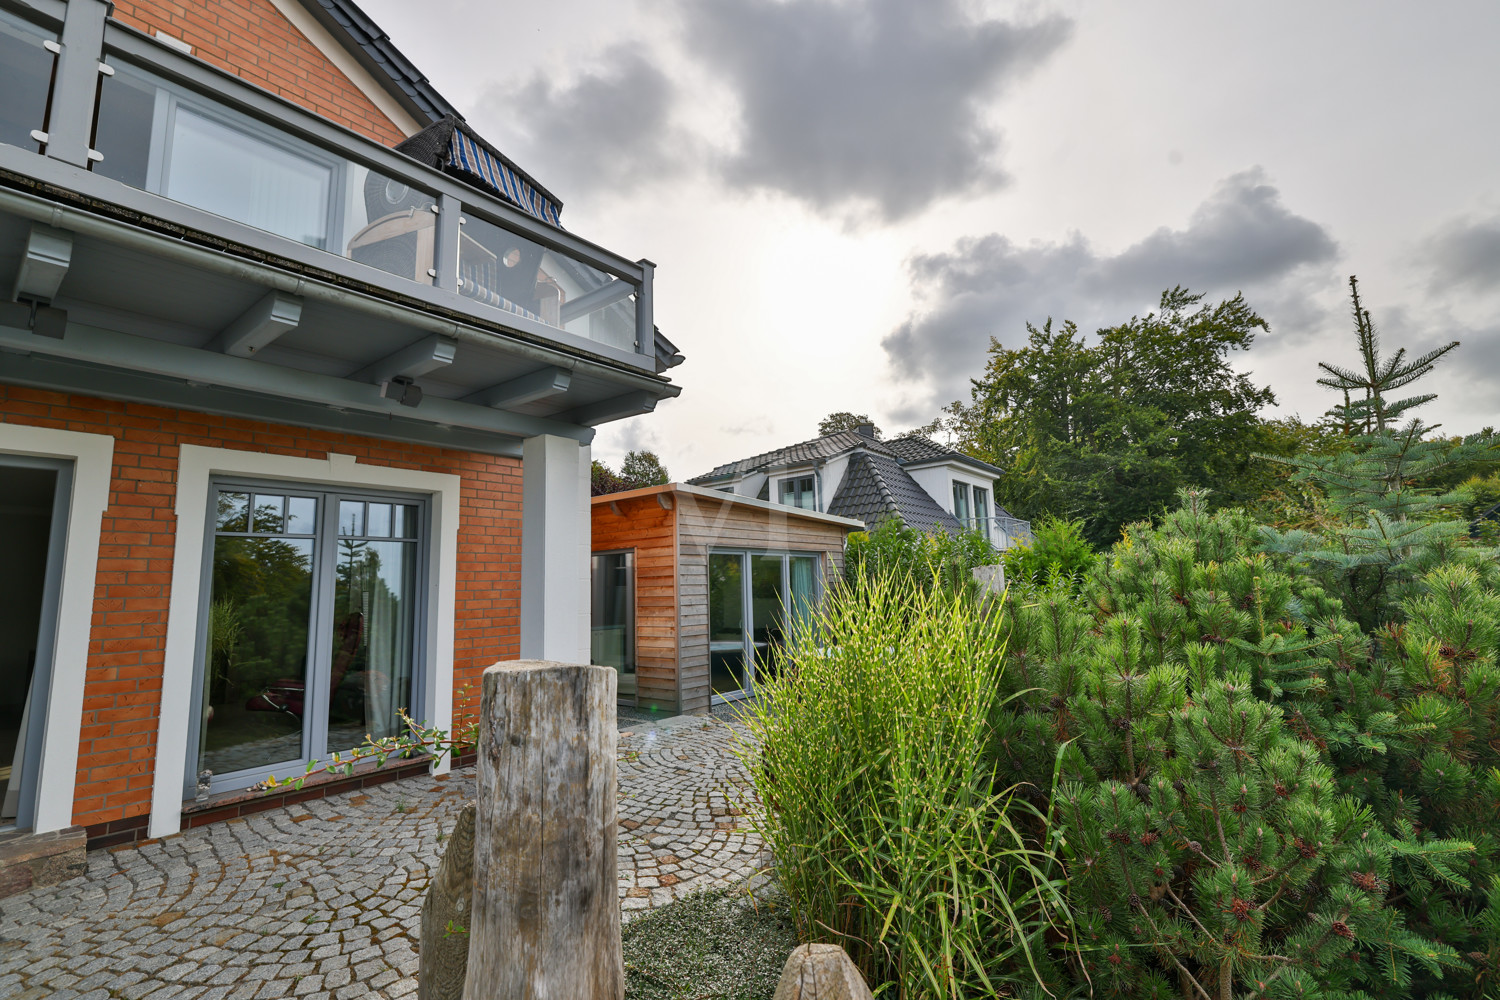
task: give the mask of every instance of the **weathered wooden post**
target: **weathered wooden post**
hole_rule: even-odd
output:
[[[473,890],[475,805],[469,801],[461,810],[423,904],[421,923],[421,940],[418,1000],[460,1000],[465,982]]]
[[[616,829],[616,673],[612,668],[517,660],[492,666],[484,672],[478,751],[473,897],[465,1000],[622,1000],[624,987],[617,880]]]
[[[807,944],[794,949],[785,965],[774,995],[774,1000],[872,1000],[872,995],[859,970],[841,946],[828,944]]]

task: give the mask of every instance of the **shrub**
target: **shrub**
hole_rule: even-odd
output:
[[[986,750],[992,741],[988,721],[999,696],[1004,637],[1000,619],[950,588],[915,586],[909,579],[885,571],[856,575],[791,637],[782,671],[765,682],[747,720],[752,738],[742,749],[765,810],[760,824],[803,940],[837,942],[847,949],[873,986],[893,984],[896,998],[947,998],[989,995],[1023,977],[1060,902],[1060,886],[1043,853],[1024,845],[1013,815],[1030,808],[996,784]]]
[[[1057,576],[1076,581],[1093,566],[1098,557],[1095,549],[1083,538],[1083,521],[1046,518],[1033,523],[1033,537],[1030,543],[1010,548],[1003,557],[1008,583],[1045,585]]]
[[[846,545],[846,577],[850,580],[880,577],[900,578],[913,586],[927,587],[935,585],[976,596],[980,590],[971,572],[976,568],[1000,563],[1000,555],[993,545],[977,531],[969,531],[953,536],[939,530],[925,533],[905,525],[899,517],[890,517],[880,523],[873,532],[851,532]]]
[[[1271,995],[1347,996],[1364,987],[1395,997],[1417,975],[1448,977],[1465,964],[1442,937],[1424,933],[1399,905],[1425,884],[1451,882],[1472,856],[1472,845],[1381,822],[1376,804],[1359,795],[1346,772],[1353,754],[1377,754],[1404,733],[1404,723],[1378,695],[1380,671],[1362,671],[1370,646],[1358,628],[1311,580],[1286,573],[1256,549],[1257,527],[1240,512],[1206,513],[1202,493],[1184,493],[1184,506],[1156,526],[1132,525],[1121,544],[1089,574],[1077,596],[1061,585],[1044,589],[1032,602],[1005,609],[1012,628],[994,751],[1004,781],[1045,785],[1056,766],[1064,780],[1050,829],[1066,858],[1069,900],[1078,928],[1068,956],[1077,984],[1123,996],[1229,997]]]

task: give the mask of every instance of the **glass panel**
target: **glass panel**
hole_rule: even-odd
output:
[[[988,491],[980,488],[975,487],[973,491],[974,515],[977,527],[987,539],[990,535]]]
[[[379,739],[401,732],[400,710],[411,710],[417,594],[417,546],[411,542],[341,539],[338,543],[329,689],[328,750],[347,750],[362,743],[366,734]]]
[[[339,506],[339,534],[343,536],[357,536],[364,535],[364,502],[343,500]]]
[[[783,569],[786,559],[782,556],[755,555],[751,557],[751,616],[756,672],[764,676],[775,671],[784,643],[784,617],[786,605],[783,584]]]
[[[618,673],[618,697],[622,700],[633,700],[636,693],[633,623],[633,597],[631,591],[631,556],[628,552],[593,555],[591,615],[591,664],[614,667]]]
[[[114,59],[115,74],[103,79],[93,145],[104,158],[91,166],[96,173],[415,281],[430,284],[435,234],[434,197],[405,183],[178,88]]]
[[[248,532],[249,494],[236,492],[219,492],[217,500],[217,530],[225,532]]]
[[[411,505],[396,505],[394,517],[395,522],[393,536],[405,538],[417,538],[419,509]]]
[[[792,556],[789,561],[790,598],[788,604],[794,621],[805,621],[811,614],[817,601],[817,570],[818,556]]]
[[[285,534],[313,534],[316,530],[316,518],[317,500],[310,497],[291,497],[287,499]]]
[[[460,246],[460,292],[475,300],[626,351],[636,351],[634,285],[471,214],[465,220]]]
[[[4,788],[0,822],[12,823],[22,809],[19,798],[29,764],[35,766],[37,731],[46,721],[35,708],[38,691],[48,678],[44,646],[52,630],[43,626],[43,610],[48,601],[48,579],[55,495],[59,476],[57,470],[9,465],[0,454],[0,502],[6,528],[4,572],[0,574],[0,672],[0,787]],[[40,674],[36,670],[39,658],[44,660]]]
[[[173,119],[163,192],[167,197],[317,248],[328,246],[329,203],[333,178],[332,164],[310,159],[305,153],[285,148],[179,104]]]
[[[391,504],[371,503],[367,507],[367,525],[365,534],[371,537],[391,537]]]
[[[55,59],[54,54],[42,46],[45,40],[56,41],[56,36],[27,24],[0,11],[0,99],[0,142],[39,151],[41,145],[29,134],[34,130],[46,131],[47,125],[45,118]]]
[[[954,482],[953,487],[954,509],[954,517],[962,524],[967,525],[970,514],[969,510],[968,485]]]
[[[252,518],[253,524],[252,530],[257,533],[279,533],[283,530],[285,497],[281,496],[272,496],[256,494],[255,498]]]
[[[222,536],[215,538],[204,672],[204,703],[198,769],[218,774],[271,767],[303,757],[303,718],[306,698],[313,569],[313,540]]]
[[[709,614],[711,685],[713,691],[720,694],[742,690],[746,687],[744,651],[745,632],[744,621],[743,558],[737,554],[711,554],[709,558]]]
[[[815,478],[809,477],[801,480],[799,486],[798,506],[805,509],[815,509],[816,503]]]

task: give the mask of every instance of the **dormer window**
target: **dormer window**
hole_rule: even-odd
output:
[[[811,510],[816,509],[815,478],[810,476],[782,479],[780,487],[780,502],[784,505],[792,506]]]
[[[970,507],[969,484],[956,481],[953,484],[953,514],[960,524],[966,528],[970,526]]]

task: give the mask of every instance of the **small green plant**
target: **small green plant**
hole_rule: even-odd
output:
[[[405,799],[401,799],[395,804],[394,811],[398,814],[405,814],[411,809],[410,804]]]
[[[468,933],[468,929],[455,921],[450,919],[446,924],[443,932],[445,938],[460,937],[467,937]]]

